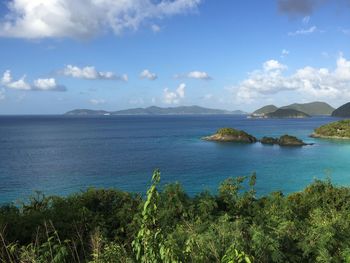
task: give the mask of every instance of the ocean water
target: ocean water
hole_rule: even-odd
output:
[[[0,116],[0,203],[14,202],[18,200],[24,200],[36,190],[49,194],[65,195],[91,187],[113,187],[129,191],[144,193],[149,185],[152,173],[155,168],[161,168],[162,183],[180,182],[188,193],[192,195],[204,190],[215,191],[220,183],[227,177],[249,175],[253,172],[257,173],[257,191],[259,195],[279,190],[288,193],[301,190],[316,178],[325,179],[328,175],[336,185],[350,185],[350,141],[315,139],[307,137],[316,127],[337,119],[329,117],[316,117],[305,119],[248,119],[244,116],[212,115],[208,116],[114,116],[92,117],[40,116]],[[294,135],[315,144],[311,146],[292,148],[284,148],[277,146],[268,146],[257,143],[252,145],[208,142],[199,138],[214,133],[219,127],[233,127],[244,130],[259,138],[263,136],[279,136],[285,134]]]

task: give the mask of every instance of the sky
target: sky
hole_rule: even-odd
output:
[[[206,107],[233,110],[239,109],[250,112],[265,104],[286,105],[296,102],[325,101],[336,107],[350,101],[350,0],[344,0],[164,0],[2,0],[0,4],[0,114],[60,114],[70,110],[80,108],[114,110],[152,106],[171,107],[185,105],[198,105]]]

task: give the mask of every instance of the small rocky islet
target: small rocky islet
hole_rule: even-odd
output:
[[[259,140],[254,136],[249,134],[244,131],[231,128],[220,128],[215,134],[201,138],[204,140],[220,142],[227,142],[248,143],[252,143],[259,142],[263,144],[273,145],[286,146],[300,146],[311,145],[304,142],[296,137],[288,135],[284,135],[278,138],[266,137],[266,136]]]
[[[260,141],[260,143],[265,144],[271,145],[288,146],[300,146],[311,145],[313,144],[303,142],[302,140],[297,138],[298,137],[287,135],[283,135],[278,138],[270,137],[263,137]]]

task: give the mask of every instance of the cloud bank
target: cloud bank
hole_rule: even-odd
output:
[[[9,0],[7,4],[8,10],[7,14],[1,19],[0,28],[0,36],[5,37],[24,38],[29,39],[52,38],[76,38],[85,39],[110,31],[119,34],[126,30],[136,30],[143,24],[147,24],[154,20],[159,20],[163,18],[186,13],[195,10],[200,4],[202,0],[160,0],[156,1],[150,0],[57,0]]]
[[[291,91],[300,93],[305,96],[309,96],[313,98],[338,99],[345,98],[350,98],[350,60],[347,60],[341,53],[336,62],[336,68],[332,70],[325,68],[316,68],[308,66],[296,70],[293,74],[289,75],[284,74],[288,67],[282,64],[277,61],[273,60],[268,61],[263,64],[263,69],[253,71],[248,78],[244,80],[231,90],[235,92],[237,100],[241,102],[251,102],[257,99],[279,93],[285,91]]]

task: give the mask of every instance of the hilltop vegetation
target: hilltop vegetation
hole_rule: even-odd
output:
[[[348,103],[347,103],[341,106],[335,110],[334,111],[332,114],[332,116],[337,117],[350,117],[350,102]]]
[[[264,137],[259,141],[263,144],[268,144],[272,145],[276,144],[282,146],[301,146],[308,145],[306,143],[294,136],[287,135],[283,135],[278,138],[268,137]]]
[[[159,185],[160,173],[156,171],[153,177],[153,182],[147,193],[146,200],[139,195],[113,190],[93,189],[65,197],[35,195],[28,203],[21,206],[5,205],[0,208],[0,261],[7,262],[45,263],[50,262],[84,262],[99,263],[122,262],[274,262],[350,262],[350,188],[333,186],[329,181],[315,181],[303,191],[286,196],[278,191],[262,197],[257,197],[255,190],[256,176],[232,178],[225,180],[219,187],[217,194],[203,192],[193,197],[189,197],[179,184],[170,184],[161,189]]]
[[[274,105],[267,105],[265,106],[260,108],[256,110],[251,114],[255,115],[260,115],[270,113],[275,111],[279,108]]]
[[[312,137],[331,138],[343,138],[350,139],[350,120],[340,120],[342,121],[333,122],[322,126],[316,129],[315,130],[313,134],[311,135]]]
[[[313,102],[309,103],[306,103],[302,104],[296,103],[286,106],[280,108],[283,109],[292,109],[303,112],[311,116],[324,115],[331,115],[334,110],[334,108],[328,104],[324,102]]]
[[[299,112],[296,116],[297,118],[304,115],[304,117],[321,115],[331,115],[334,110],[334,108],[328,104],[324,102],[312,102],[310,103],[306,103],[302,104],[296,103],[278,108],[274,105],[268,105],[261,108],[253,112],[251,116],[256,117],[281,118],[280,117],[284,118],[294,118],[296,112]],[[288,114],[288,112],[295,112],[292,114]]]
[[[255,137],[245,132],[246,131],[239,130],[232,128],[220,128],[215,134],[202,138],[205,140],[211,141],[228,142],[234,142],[253,143],[257,141]]]
[[[306,118],[311,116],[303,112],[297,110],[291,109],[277,109],[277,110],[271,113],[266,114],[267,117],[270,118]]]

